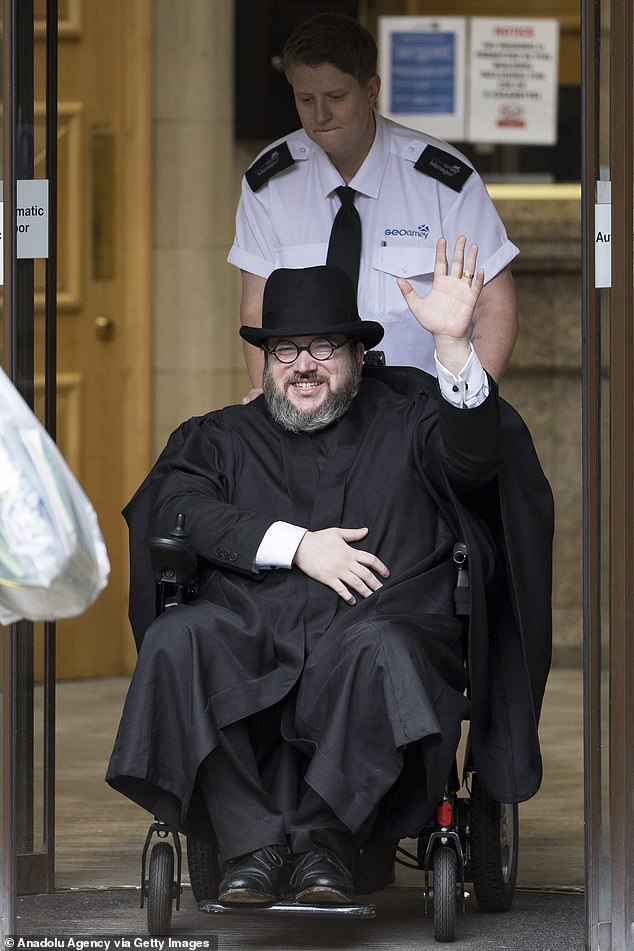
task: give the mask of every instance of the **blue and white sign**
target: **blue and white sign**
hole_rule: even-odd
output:
[[[379,70],[382,80],[379,108],[382,114],[402,124],[442,138],[457,140],[464,139],[465,110],[464,104],[465,50],[466,19],[461,17],[429,18],[400,16],[402,17],[379,17]]]

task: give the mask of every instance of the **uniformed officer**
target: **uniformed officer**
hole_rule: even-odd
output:
[[[349,185],[360,223],[361,241],[358,286],[358,310],[364,319],[378,320],[386,327],[382,348],[390,365],[413,365],[435,373],[432,337],[410,318],[396,279],[407,278],[420,296],[426,294],[431,286],[436,241],[443,236],[452,247],[461,233],[477,242],[486,281],[473,320],[472,341],[483,365],[496,380],[503,374],[518,336],[515,295],[509,264],[519,251],[509,240],[481,179],[463,155],[450,145],[387,120],[375,111],[381,80],[376,73],[377,51],[375,40],[355,19],[327,12],[313,17],[297,28],[284,46],[283,59],[286,75],[292,87],[302,129],[276,142],[259,156],[245,175],[236,221],[236,236],[228,258],[242,273],[241,323],[260,327],[263,287],[270,272],[279,267],[304,267],[332,263],[328,250],[333,224],[344,200],[339,187]],[[261,385],[261,353],[247,346],[245,357],[254,389]]]

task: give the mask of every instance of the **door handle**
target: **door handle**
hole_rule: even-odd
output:
[[[98,339],[105,341],[111,340],[114,335],[114,324],[113,320],[105,316],[97,316],[95,320],[95,332]]]

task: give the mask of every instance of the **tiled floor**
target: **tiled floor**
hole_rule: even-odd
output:
[[[148,814],[115,793],[102,781],[127,685],[126,678],[65,682],[58,686],[57,709],[57,832],[56,851],[57,887],[76,888],[136,885],[139,880],[141,850],[149,822]],[[547,691],[541,729],[545,781],[537,797],[520,807],[521,827],[519,885],[525,887],[578,887],[583,885],[583,790],[581,670],[557,669],[552,672]],[[420,872],[399,868],[397,883],[410,886],[421,881]]]

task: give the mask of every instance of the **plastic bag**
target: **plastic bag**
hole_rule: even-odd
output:
[[[79,615],[94,602],[107,583],[110,567],[106,549],[94,509],[53,441],[5,374],[0,369],[0,623],[7,624],[20,619],[53,620]]]

